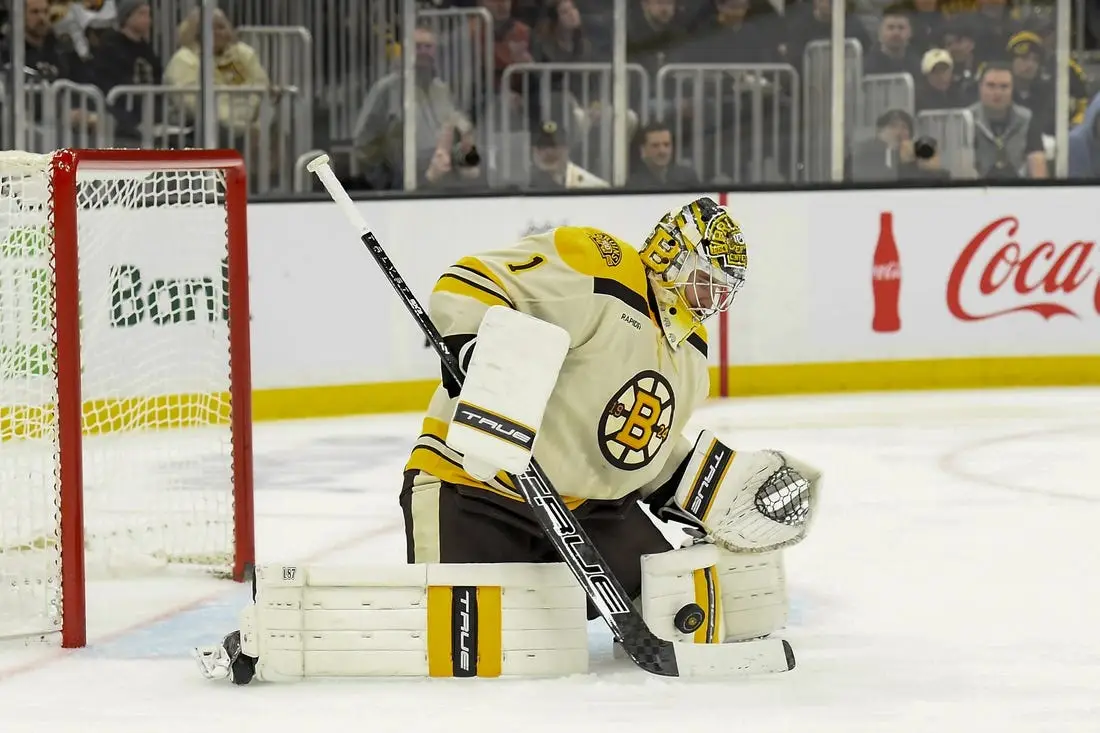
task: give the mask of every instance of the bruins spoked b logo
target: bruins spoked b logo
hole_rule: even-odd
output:
[[[674,416],[675,400],[670,383],[657,371],[645,370],[634,376],[606,405],[599,426],[599,443],[602,454],[611,465],[623,470],[635,470],[643,468],[651,462],[669,435]]]

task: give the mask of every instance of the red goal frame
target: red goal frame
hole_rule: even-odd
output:
[[[232,150],[64,149],[53,153],[50,169],[53,229],[54,294],[57,379],[58,480],[60,487],[61,595],[62,622],[61,645],[66,648],[84,647],[87,642],[86,588],[85,581],[82,434],[82,396],[79,317],[78,170],[121,171],[224,171],[228,246],[229,355],[234,511],[234,556],[232,578],[243,583],[255,559],[253,500],[253,476],[247,213],[247,174],[241,154]]]

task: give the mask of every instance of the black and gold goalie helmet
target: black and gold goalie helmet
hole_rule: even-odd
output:
[[[746,242],[740,227],[727,210],[708,197],[702,197],[664,215],[647,238],[640,252],[644,263],[658,284],[675,293],[697,323],[701,323],[713,315],[728,309],[744,283],[748,263]]]

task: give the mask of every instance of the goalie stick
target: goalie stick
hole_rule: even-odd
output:
[[[651,631],[601,554],[568,509],[533,456],[527,469],[522,475],[509,475],[518,491],[529,506],[539,526],[576,578],[631,660],[644,671],[661,676],[690,676],[752,674],[787,671],[795,666],[793,650],[786,640],[771,639],[711,645],[683,643],[661,639]],[[463,378],[457,359],[444,342],[442,337],[331,169],[328,155],[321,154],[307,165],[308,170],[316,175],[334,202],[359,234],[362,241],[440,358],[445,369],[460,385]]]

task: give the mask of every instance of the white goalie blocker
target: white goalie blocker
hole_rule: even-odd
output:
[[[463,469],[478,480],[488,481],[500,471],[520,475],[527,470],[544,413],[570,345],[569,333],[558,326],[503,306],[493,306],[487,310],[479,327],[476,343],[447,434],[447,445],[463,455]]]
[[[241,613],[241,653],[257,659],[256,680],[284,683],[314,677],[548,677],[588,672],[588,648],[585,594],[564,564],[428,564],[381,566],[294,566],[272,565],[257,567],[255,601]]]

